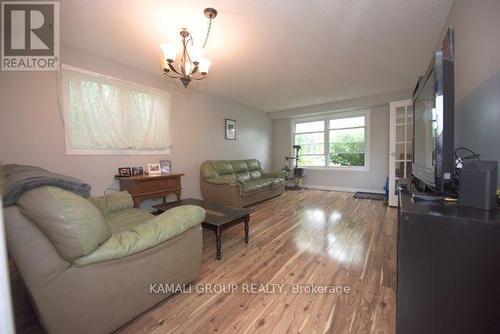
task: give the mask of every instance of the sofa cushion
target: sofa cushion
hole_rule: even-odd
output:
[[[248,172],[248,168],[247,165],[246,160],[231,160],[230,162],[232,166],[234,173]]]
[[[234,174],[228,174],[224,175],[220,175],[218,178],[218,179],[227,183],[230,182],[235,182],[236,180],[236,178]]]
[[[247,161],[246,159],[248,171],[252,171],[257,170],[261,171],[262,169],[261,165],[260,164],[259,160],[255,159],[248,159]]]
[[[250,172],[240,172],[242,173],[237,173],[235,176],[237,181],[243,184],[247,181],[250,181],[252,179],[250,174],[248,173]]]
[[[271,184],[272,184],[272,180],[266,179],[268,180],[262,179],[258,180],[247,181],[243,186],[241,190],[245,193],[249,193],[257,191],[259,191],[270,188]]]
[[[249,173],[252,180],[257,180],[262,178],[262,174],[260,170],[252,170],[254,171],[250,171]]]
[[[97,247],[111,237],[111,233],[99,209],[88,200],[74,193],[56,187],[48,186],[33,189],[27,192],[19,199],[18,203],[21,213],[34,222],[51,241],[61,257],[69,261],[72,261],[79,257],[87,255],[94,251]]]
[[[117,259],[135,254],[142,251],[153,247],[165,241],[173,238],[188,230],[197,226],[205,219],[205,210],[200,207],[192,205],[186,205],[173,208],[141,224],[115,234],[93,252],[87,256],[79,258],[75,262],[75,266],[80,266]]]
[[[107,194],[103,196],[88,198],[95,206],[99,208],[102,214],[106,216],[107,215],[121,210],[133,208],[134,204],[132,196],[126,191],[119,192],[114,192]]]
[[[118,233],[124,230],[130,229],[154,217],[155,216],[145,210],[136,208],[130,208],[114,212],[104,217],[107,224],[110,229],[112,234]]]
[[[231,174],[234,174],[234,171],[230,161],[224,160],[220,160],[216,161],[211,161],[210,163],[213,167],[219,176]]]
[[[228,177],[226,178],[222,178],[206,179],[205,182],[212,185],[224,185],[237,186],[238,184],[234,178],[232,179]]]

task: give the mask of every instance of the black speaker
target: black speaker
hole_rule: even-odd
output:
[[[459,202],[462,205],[469,206],[481,209],[490,210],[496,206],[497,173],[497,161],[487,161],[475,160],[466,163],[460,171]]]

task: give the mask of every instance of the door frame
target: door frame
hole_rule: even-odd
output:
[[[396,176],[395,174],[396,170],[395,166],[396,160],[396,109],[400,107],[405,107],[405,123],[407,122],[407,113],[408,106],[412,106],[413,104],[411,99],[404,99],[406,100],[395,101],[390,103],[389,145],[389,169],[388,198],[389,206],[398,206],[398,202],[397,195],[395,195],[395,184]],[[405,134],[404,155],[406,161],[407,154],[406,149],[407,151],[407,125],[405,124]],[[406,173],[406,165],[405,163],[404,173]]]

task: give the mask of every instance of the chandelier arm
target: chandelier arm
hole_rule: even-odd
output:
[[[183,75],[177,71],[170,62],[169,64],[168,62],[168,65],[170,69],[171,70],[175,73],[179,75]]]
[[[168,74],[166,72],[163,74],[169,77],[169,78],[178,79],[181,77],[177,76],[172,76]]]
[[[192,80],[196,80],[199,81],[205,79],[207,76],[206,75],[198,78],[194,77],[191,77]]]

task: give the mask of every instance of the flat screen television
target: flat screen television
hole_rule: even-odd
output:
[[[413,182],[417,189],[437,194],[446,194],[450,192],[454,176],[455,165],[454,156],[454,74],[453,57],[449,57],[443,50],[437,50],[425,74],[420,78],[413,95],[413,128],[413,155],[412,168]]]

